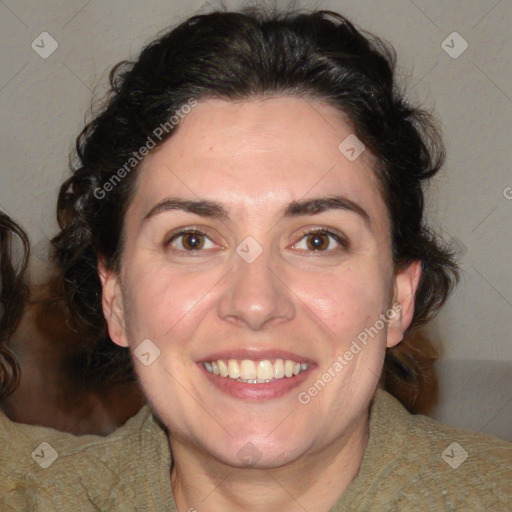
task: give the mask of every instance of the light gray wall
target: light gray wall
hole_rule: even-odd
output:
[[[400,73],[408,79],[410,97],[435,110],[444,130],[448,153],[446,166],[433,185],[429,197],[429,216],[448,239],[455,237],[459,249],[464,253],[462,282],[442,313],[430,328],[432,335],[439,340],[446,360],[488,361],[500,366],[512,362],[512,273],[510,269],[512,248],[512,140],[511,136],[512,102],[512,2],[508,0],[386,0],[348,0],[344,1],[296,2],[296,6],[325,8],[340,11],[361,27],[376,33],[391,42],[398,51]],[[0,92],[2,158],[0,180],[0,205],[28,230],[34,247],[33,276],[43,275],[44,243],[56,230],[54,214],[57,187],[67,173],[67,156],[81,127],[92,96],[102,97],[109,68],[120,59],[131,57],[160,30],[180,21],[205,5],[202,1],[183,2],[158,0],[137,1],[61,0],[5,0],[0,3],[0,38],[2,42]],[[469,45],[459,57],[453,59],[440,44],[455,30]],[[41,53],[49,50],[50,40],[41,41],[41,32],[48,32],[58,43],[58,49],[47,58],[41,58],[31,46],[33,40]],[[509,394],[496,400],[494,415],[512,417]],[[449,37],[446,44],[459,51],[462,42]],[[235,7],[240,3],[226,1],[227,7]]]

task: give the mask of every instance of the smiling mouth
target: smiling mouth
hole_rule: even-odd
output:
[[[300,363],[289,359],[259,360],[244,359],[240,360],[233,359],[225,360],[203,361],[204,368],[210,373],[222,378],[228,378],[238,382],[250,384],[258,384],[274,382],[283,379],[291,378],[305,372],[308,368],[308,363]]]

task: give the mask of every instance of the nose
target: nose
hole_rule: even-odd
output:
[[[226,287],[218,303],[218,314],[220,318],[237,325],[244,325],[253,330],[259,330],[271,324],[288,321],[294,318],[296,309],[293,299],[294,295],[277,267],[272,268],[270,259],[265,251],[255,260],[249,264],[236,254],[234,256],[234,266],[227,276]]]

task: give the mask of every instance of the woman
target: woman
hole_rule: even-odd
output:
[[[440,510],[502,510],[510,500],[511,445],[495,438],[446,427],[422,416],[414,416],[379,385],[384,374],[405,381],[419,379],[419,355],[395,350],[410,330],[428,320],[446,299],[457,274],[450,254],[438,244],[423,220],[423,184],[441,168],[444,154],[441,140],[427,112],[409,106],[394,82],[394,52],[377,38],[357,30],[349,21],[334,12],[271,14],[247,10],[242,13],[220,12],[194,17],[149,45],[134,64],[122,63],[111,74],[112,93],[105,108],[81,133],[77,145],[80,164],[62,186],[57,207],[61,232],[53,241],[74,316],[99,340],[108,337],[120,348],[114,366],[130,360],[149,404],[111,436],[76,438],[47,429],[27,429],[3,420],[4,440],[15,452],[3,465],[4,502],[14,508],[17,500],[41,510],[249,510],[253,511]]]

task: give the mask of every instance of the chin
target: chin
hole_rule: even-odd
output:
[[[282,444],[269,445],[268,441],[260,443],[255,439],[235,443],[231,442],[227,451],[219,451],[216,445],[214,452],[210,452],[213,457],[223,463],[234,468],[245,469],[251,468],[256,469],[272,469],[281,467],[298,459],[303,453],[303,449],[294,443],[293,447]]]
[[[237,432],[234,436],[230,436],[224,432],[222,439],[203,438],[205,442],[204,448],[212,457],[229,466],[239,468],[271,469],[283,466],[300,458],[315,443],[311,438],[311,433],[306,437],[297,432],[283,431],[277,434],[276,430],[277,422],[272,427],[266,426],[263,432]]]

